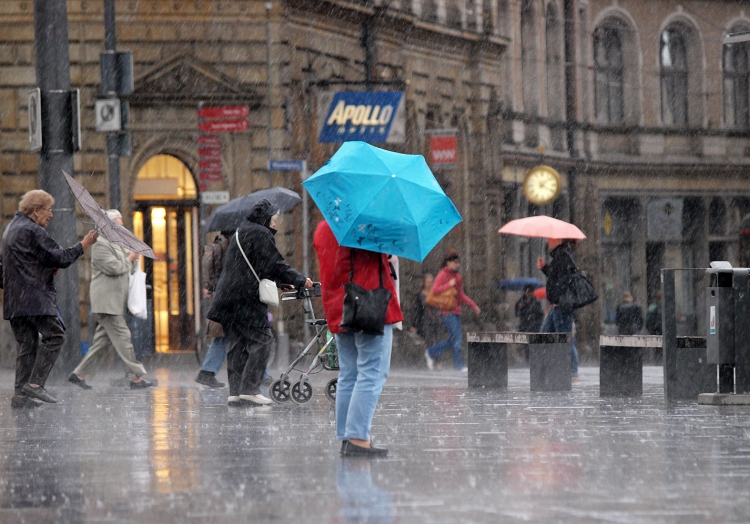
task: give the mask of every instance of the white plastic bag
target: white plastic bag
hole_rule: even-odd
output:
[[[129,276],[129,291],[127,305],[131,314],[137,318],[146,320],[148,318],[147,307],[146,282],[146,275],[138,266],[136,271]]]

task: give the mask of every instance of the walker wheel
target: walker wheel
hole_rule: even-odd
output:
[[[336,399],[337,383],[338,378],[334,378],[329,381],[326,386],[325,393],[326,396],[330,401],[335,403]]]
[[[308,383],[299,381],[295,382],[291,389],[291,400],[297,404],[304,404],[310,401],[312,397],[313,393],[312,386]]]
[[[282,403],[287,402],[290,398],[290,391],[291,383],[287,380],[282,383],[281,379],[276,379],[278,380],[273,381],[269,389],[270,395],[273,400],[278,403]]]

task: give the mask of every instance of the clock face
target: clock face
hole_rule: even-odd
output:
[[[525,194],[529,201],[538,205],[545,205],[551,202],[558,196],[560,189],[560,178],[557,172],[553,169],[547,166],[541,166],[533,167],[526,175],[523,185]]]

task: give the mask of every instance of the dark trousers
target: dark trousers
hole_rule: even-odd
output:
[[[270,328],[245,329],[240,330],[234,326],[224,327],[225,335],[224,340],[227,351],[227,368],[230,396],[258,394],[270,353],[273,340],[273,335]]]
[[[64,329],[57,316],[25,316],[13,318],[10,321],[13,332],[18,344],[15,381],[15,393],[20,394],[23,386],[28,383],[44,386],[51,370],[57,358],[64,340]]]

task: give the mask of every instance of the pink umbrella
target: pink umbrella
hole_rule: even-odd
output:
[[[544,215],[540,215],[510,221],[497,231],[501,233],[529,237],[534,237],[558,239],[585,239],[586,235],[575,225]]]

